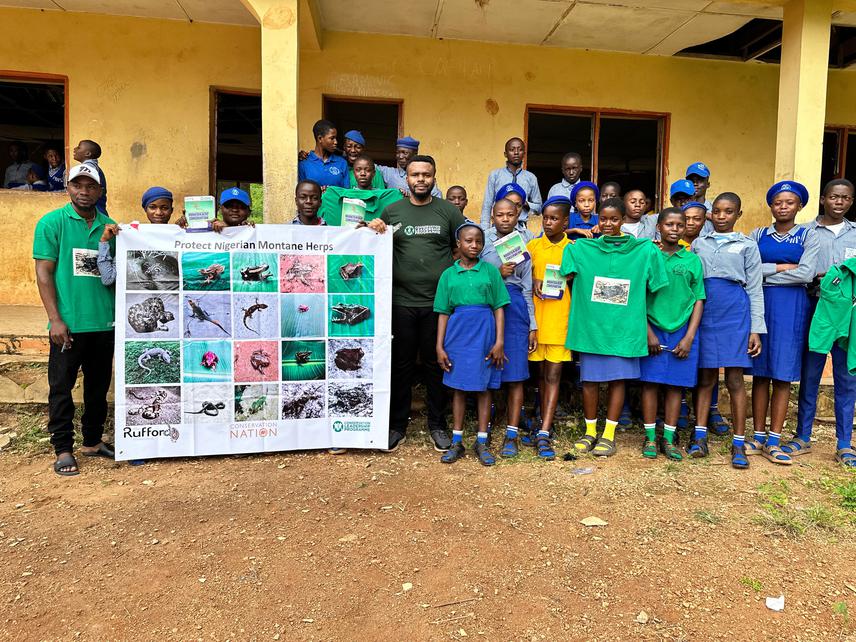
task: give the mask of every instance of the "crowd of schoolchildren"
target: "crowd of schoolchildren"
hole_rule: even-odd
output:
[[[734,229],[743,212],[741,197],[727,190],[709,201],[710,168],[698,161],[670,189],[671,207],[650,214],[650,199],[639,189],[579,180],[584,167],[579,153],[568,153],[561,161],[562,176],[543,202],[536,177],[522,167],[526,147],[520,138],[511,138],[505,145],[506,164],[489,175],[479,222],[464,218],[468,192],[460,185],[449,187],[444,198],[459,210],[448,248],[455,262],[441,273],[433,298],[436,326],[436,358],[445,386],[452,391],[452,434],[449,444],[434,438],[443,462],[453,463],[464,455],[463,430],[468,397],[475,395],[479,429],[473,449],[482,465],[496,463],[490,445],[491,391],[506,387],[507,422],[499,452],[500,457],[515,457],[525,445],[544,459],[555,459],[554,430],[562,377],[572,376],[581,390],[585,432],[574,444],[575,451],[608,458],[616,452],[616,428],[631,423],[626,388],[639,385],[645,436],[641,453],[645,458],[703,458],[709,455],[708,431],[722,436],[732,429],[731,464],[746,469],[753,454],[783,466],[812,450],[811,437],[821,373],[831,352],[834,378],[837,462],[856,468],[856,453],[851,446],[856,387],[856,345],[848,342],[856,266],[856,227],[846,216],[854,199],[854,186],[845,179],[830,180],[819,197],[821,214],[806,225],[795,221],[811,200],[807,188],[795,181],[776,182],[765,195],[773,223],[745,235]],[[364,152],[366,143],[359,131],[346,132],[340,156],[335,125],[320,120],[313,129],[317,147],[299,160],[293,225],[346,225],[380,219],[386,207],[410,196],[409,165],[417,156],[419,142],[409,136],[396,141],[396,168],[377,165]],[[229,188],[220,195],[220,217],[213,229],[247,224],[251,197],[241,189]],[[173,216],[173,194],[155,186],[143,193],[142,206],[150,224],[167,224]],[[100,240],[98,264],[105,285],[116,279],[109,245],[118,228],[108,223]],[[530,431],[520,427],[526,381],[534,382],[538,421]],[[782,437],[793,382],[800,382],[796,435]],[[730,398],[731,427],[718,411],[718,380],[722,368]],[[75,150],[75,160],[96,165],[100,147],[84,140]],[[746,435],[747,399],[743,375],[752,375],[752,435]],[[526,223],[530,216],[540,216],[540,234],[534,236]],[[603,401],[606,421],[598,431],[598,406]],[[426,189],[437,200],[442,194],[433,181]],[[688,429],[681,449],[678,428]]]

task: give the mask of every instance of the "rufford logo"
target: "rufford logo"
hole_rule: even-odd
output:
[[[334,432],[369,432],[371,429],[371,422],[365,421],[343,421],[337,420],[333,422],[333,428]]]
[[[124,438],[149,438],[168,437],[173,441],[178,441],[178,430],[170,426],[161,427],[155,426],[125,426],[123,433]]]

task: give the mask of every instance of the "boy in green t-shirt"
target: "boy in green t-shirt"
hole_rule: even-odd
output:
[[[101,441],[107,413],[107,392],[111,382],[114,345],[114,291],[102,285],[97,265],[98,246],[104,226],[115,222],[96,208],[102,192],[98,170],[88,164],[80,164],[70,169],[67,190],[71,203],[43,216],[37,224],[33,244],[33,255],[39,293],[49,320],[50,351],[48,364],[50,389],[48,429],[56,457],[53,467],[58,476],[71,476],[79,474],[78,464],[73,454],[75,408],[71,393],[80,371],[84,372],[84,412],[81,420],[83,437],[82,454],[114,459],[114,446]]]
[[[699,351],[697,333],[703,310],[705,295],[702,264],[698,257],[681,247],[679,243],[685,233],[686,223],[684,213],[670,208],[659,214],[657,227],[669,282],[669,286],[648,295],[648,356],[640,360],[640,379],[643,383],[642,412],[646,436],[642,451],[644,457],[654,459],[657,455],[656,432],[656,416],[660,386],[665,386],[664,437],[659,447],[669,459],[681,460],[682,456],[675,444],[675,433],[680,411],[683,388],[694,388],[697,380]]]

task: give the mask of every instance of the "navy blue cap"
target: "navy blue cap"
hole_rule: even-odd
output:
[[[678,194],[685,194],[691,197],[695,194],[695,188],[692,182],[686,179],[680,179],[672,184],[670,188],[670,198]]]
[[[580,181],[572,187],[570,195],[570,201],[575,204],[577,193],[583,189],[590,189],[594,191],[596,202],[600,197],[600,191],[598,187],[595,183],[588,181]]]
[[[517,183],[509,183],[500,187],[496,192],[494,202],[496,202],[505,198],[512,192],[514,192],[521,196],[525,203],[527,196],[525,189]]]
[[[768,191],[766,195],[766,201],[769,207],[771,205],[775,196],[783,192],[791,192],[798,196],[803,207],[809,202],[809,193],[806,187],[801,183],[794,181],[781,181],[774,184]]]
[[[143,194],[141,200],[142,208],[146,209],[148,205],[155,200],[164,198],[173,201],[173,194],[165,188],[156,186],[147,189]]]
[[[562,205],[571,206],[571,202],[569,198],[561,195],[555,195],[550,197],[544,202],[542,206],[542,210],[547,207],[553,205]]]
[[[351,130],[345,133],[344,138],[351,140],[363,146],[367,145],[362,134],[357,130]]]
[[[701,162],[697,162],[690,165],[687,169],[686,173],[686,177],[693,175],[697,175],[706,178],[710,178],[710,171],[707,165]]]
[[[476,228],[484,234],[484,233],[480,225],[470,220],[466,220],[466,221],[457,227],[455,231],[455,238],[458,239],[461,232],[464,228],[468,227],[472,227]]]
[[[409,136],[406,136],[401,138],[397,139],[396,146],[398,147],[410,149],[417,151],[421,142]]]
[[[234,187],[225,190],[220,194],[219,204],[222,205],[231,200],[237,200],[249,207],[251,203],[250,198],[247,192],[238,188]]]
[[[700,208],[706,211],[707,210],[706,205],[697,201],[692,201],[685,204],[681,207],[681,212],[686,212],[688,209],[696,207],[696,208]]]

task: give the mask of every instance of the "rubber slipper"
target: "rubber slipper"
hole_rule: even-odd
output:
[[[656,459],[658,453],[657,446],[656,442],[650,441],[646,439],[643,443],[642,452],[642,456],[646,458],[652,459]]]
[[[760,453],[764,458],[773,463],[781,465],[793,465],[793,459],[778,446],[764,446]],[[750,454],[747,450],[747,455]]]
[[[795,437],[781,446],[781,450],[792,457],[804,455],[810,453],[812,450],[812,446],[810,442],[799,437]]]
[[[836,461],[848,468],[856,468],[856,451],[852,448],[844,448],[836,451]]]
[[[765,446],[764,442],[754,438],[745,442],[745,454],[748,456],[763,454]]]
[[[728,424],[719,412],[711,413],[709,420],[709,431],[718,436],[723,436],[729,433],[730,427]]]
[[[84,456],[91,457],[103,457],[109,459],[115,459],[115,454],[114,447],[110,444],[102,442],[95,451],[91,451],[81,450],[81,452]]]
[[[696,439],[687,448],[687,454],[692,458],[703,458],[708,456],[709,452],[708,440],[706,439]]]
[[[550,441],[549,437],[539,436],[536,441],[537,456],[541,459],[551,461],[555,459],[555,452]]]
[[[597,442],[592,452],[593,455],[601,457],[608,457],[614,455],[617,451],[614,441],[601,437]]]
[[[63,452],[58,455],[56,460],[53,465],[54,472],[58,475],[63,476],[75,476],[79,474],[78,464],[72,453],[68,452]],[[70,471],[62,471],[61,468],[65,468],[74,466],[76,470]]]
[[[500,452],[500,456],[504,458],[512,458],[517,456],[518,452],[517,439],[511,438],[506,438],[504,443]]]
[[[474,450],[481,464],[485,466],[493,466],[496,462],[496,461],[492,453],[488,450],[488,445],[477,441],[474,446]]]
[[[680,450],[676,444],[669,443],[668,441],[663,438],[661,442],[660,448],[666,458],[675,461],[683,461],[683,456]]]
[[[463,443],[459,442],[457,443],[453,443],[451,447],[440,458],[441,463],[446,463],[448,464],[453,463],[459,459],[464,455],[465,451]]]
[[[574,449],[578,451],[586,453],[591,452],[595,445],[597,441],[596,437],[591,435],[584,435],[574,443]]]

